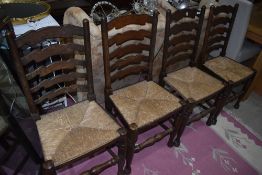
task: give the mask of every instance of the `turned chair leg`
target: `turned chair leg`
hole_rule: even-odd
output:
[[[226,86],[222,93],[221,93],[216,97],[215,102],[215,110],[214,110],[211,112],[209,117],[206,123],[206,125],[211,126],[211,125],[215,125],[217,122],[217,118],[220,113],[225,105],[226,105],[228,100],[226,99],[229,97],[232,90],[232,83],[231,83],[224,85]]]
[[[44,162],[42,166],[42,175],[56,175],[56,172],[53,161],[49,160],[49,161]]]
[[[175,139],[173,144],[175,147],[179,147],[180,145],[180,140],[183,133],[187,124],[188,118],[189,117],[184,116],[186,117],[181,116],[180,126],[178,128],[177,135]]]
[[[127,175],[131,174],[131,166],[133,158],[135,151],[135,144],[137,140],[138,136],[137,125],[133,123],[133,124],[130,125],[127,133],[128,138],[127,140],[128,144],[127,145],[126,160],[126,164],[125,169],[124,171],[125,175]]]
[[[177,123],[180,123],[180,121],[178,121],[180,117],[176,117],[172,123],[172,127],[174,128],[174,131],[170,133],[170,135],[167,145],[168,147],[172,147],[174,144],[174,140],[176,133]]]
[[[177,131],[177,135],[175,139],[173,144],[174,144],[175,148],[176,147],[180,146],[180,140],[183,133],[187,124],[189,117],[192,113],[193,112],[194,104],[195,103],[188,103],[182,110],[178,116],[177,120],[178,120],[176,125]]]
[[[225,99],[224,96],[224,95],[220,94],[216,100],[215,105],[216,106],[215,110],[213,110],[210,114],[206,123],[207,126],[215,125],[217,122],[217,118],[220,113],[222,110],[225,104],[226,97]]]
[[[118,147],[118,155],[119,159],[118,164],[118,171],[117,175],[124,175],[124,167],[126,158],[127,144],[127,138],[126,134],[127,134],[126,130],[123,128],[119,129],[118,131],[120,134],[120,141]]]
[[[234,103],[234,108],[237,109],[238,109],[240,105],[239,105],[242,99],[245,95],[249,88],[256,74],[255,72],[252,76],[253,77],[251,77],[247,80],[246,81],[244,85],[242,92],[243,90],[243,92],[238,98],[235,104]]]

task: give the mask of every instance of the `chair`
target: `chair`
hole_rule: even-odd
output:
[[[145,15],[137,15],[133,14],[119,17],[107,23],[104,18],[102,25],[103,57],[104,63],[105,85],[105,103],[106,109],[112,113],[127,129],[128,143],[125,173],[130,175],[131,171],[131,165],[134,153],[136,153],[160,140],[170,134],[168,146],[172,146],[175,133],[175,124],[173,118],[182,114],[182,106],[178,99],[160,86],[152,81],[152,68],[156,38],[157,24],[157,12],[154,12],[153,16]],[[147,139],[143,142],[138,144],[137,141],[138,135],[146,131],[160,125],[165,129],[163,131]],[[163,123],[169,120],[173,126],[169,127]]]
[[[203,71],[201,69],[196,63],[196,57],[201,30],[205,12],[205,7],[202,7],[200,12],[196,9],[188,9],[178,10],[173,13],[169,10],[166,13],[166,22],[164,43],[163,54],[162,67],[159,79],[160,85],[166,88],[175,95],[188,102],[191,112],[180,121],[181,125],[177,134],[176,143],[177,147],[180,143],[180,138],[185,128],[186,124],[196,121],[209,114],[209,117],[207,121],[207,125],[216,124],[217,111],[221,110],[220,104],[223,95],[224,86],[222,82],[214,78]],[[194,109],[199,109],[193,113],[195,114],[191,115]]]
[[[56,170],[72,163],[85,157],[89,158],[106,151],[113,157],[111,159],[93,167],[82,174],[97,174],[114,165],[118,164],[118,175],[123,174],[123,169],[125,158],[125,130],[120,127],[95,101],[92,72],[90,45],[89,25],[88,20],[83,20],[83,27],[78,27],[69,25],[65,26],[43,28],[36,31],[31,31],[15,39],[13,31],[7,33],[8,43],[12,51],[12,55],[22,89],[26,97],[31,114],[35,119],[39,119],[36,123],[41,143],[44,156],[44,161],[42,167],[42,174],[56,174]],[[65,94],[67,98],[77,101],[77,103],[65,108],[55,111],[55,108],[43,109],[47,104],[51,104]],[[80,102],[77,98],[77,92],[86,92],[86,100]],[[73,57],[75,53],[86,55],[80,60]],[[77,39],[84,39],[84,45],[77,44]],[[118,147],[118,154],[110,149],[116,146]]]
[[[255,71],[239,63],[232,59],[225,56],[230,36],[235,19],[238,8],[238,3],[234,6],[228,6],[224,5],[216,7],[211,6],[207,24],[205,36],[201,53],[201,57],[199,60],[199,62],[207,72],[219,79],[223,81],[228,83],[227,92],[225,96],[224,105],[232,101],[237,99],[237,100],[234,106],[235,108],[239,108],[239,104],[242,98],[247,90],[253,79],[255,75]],[[215,52],[219,56],[214,57]],[[240,86],[240,90],[236,88]],[[213,55],[213,57],[209,56],[211,54]]]
[[[230,36],[227,47],[226,55],[224,56],[231,58],[240,63],[242,63],[254,57],[260,53],[261,47],[260,45],[246,39],[246,33],[248,28],[251,15],[254,4],[250,1],[244,0],[238,0],[234,1],[228,0],[220,0],[218,4],[225,5],[229,5],[234,6],[236,3],[239,4],[234,23]],[[218,55],[213,55],[216,56]]]

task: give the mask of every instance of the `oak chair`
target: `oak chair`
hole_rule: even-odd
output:
[[[203,65],[203,69],[210,74],[224,82],[228,83],[227,91],[225,96],[224,103],[225,104],[236,100],[234,107],[239,109],[239,104],[241,100],[251,83],[256,73],[255,71],[239,63],[232,59],[225,56],[229,39],[234,23],[239,4],[235,4],[235,6],[225,5],[214,7],[213,5],[210,9],[203,46],[200,59],[198,61],[200,65]],[[238,86],[242,90],[237,89]]]
[[[159,141],[166,136],[171,135],[167,146],[173,146],[173,140],[176,132],[174,118],[182,116],[183,109],[179,99],[174,96],[156,83],[152,81],[152,68],[156,38],[157,24],[157,12],[154,12],[153,16],[145,15],[137,15],[133,14],[119,17],[107,23],[105,19],[102,22],[103,59],[104,61],[105,87],[105,103],[106,109],[112,113],[127,129],[128,144],[125,171],[126,175],[131,173],[131,165],[134,154],[149,146]],[[147,139],[141,143],[137,144],[138,135],[146,131],[160,125],[165,130]],[[171,128],[164,124],[167,120],[171,123]],[[128,78],[129,85],[123,81]]]
[[[179,130],[174,145],[179,146],[180,142],[180,138],[187,124],[199,120],[203,117],[209,115],[207,122],[207,125],[215,124],[216,112],[222,110],[220,105],[223,93],[224,87],[223,83],[204,72],[196,63],[196,56],[199,42],[200,34],[203,22],[205,11],[205,7],[202,7],[200,12],[196,9],[188,9],[178,10],[173,13],[168,9],[166,13],[166,22],[164,43],[163,54],[162,67],[159,79],[160,85],[166,88],[175,95],[189,103],[190,113],[181,118]],[[189,115],[197,108],[199,109],[193,115]]]
[[[118,175],[123,174],[123,168],[125,161],[125,150],[126,134],[125,129],[121,128],[114,119],[109,116],[95,101],[95,97],[93,83],[90,47],[90,41],[89,24],[88,20],[83,20],[83,27],[78,27],[70,25],[64,26],[43,28],[36,31],[31,31],[15,39],[13,31],[9,32],[7,37],[9,45],[12,51],[12,55],[22,89],[27,100],[32,117],[38,119],[36,123],[42,146],[44,157],[42,168],[42,174],[56,174],[56,170],[72,163],[85,157],[89,158],[106,151],[113,157],[111,159],[93,167],[89,170],[81,174],[99,174],[106,169],[114,165],[118,164]],[[52,112],[43,109],[43,104],[50,103],[59,98],[65,95],[75,100],[77,104]],[[77,96],[77,92],[86,92],[86,100],[79,102]],[[42,48],[43,43],[51,39],[55,39],[51,41],[59,41],[59,43],[46,45]],[[74,53],[80,53],[84,55],[83,59],[74,58]],[[84,39],[84,45],[76,44],[77,38]],[[110,149],[116,146],[118,147],[118,154]]]

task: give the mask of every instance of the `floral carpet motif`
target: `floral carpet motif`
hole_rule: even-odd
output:
[[[196,122],[189,126],[187,128],[183,134],[180,147],[168,148],[166,145],[168,138],[166,138],[153,146],[145,149],[141,152],[135,155],[132,167],[132,175],[211,175],[257,175],[262,174],[261,161],[262,163],[262,141],[256,137],[240,123],[227,113],[223,111],[218,118],[217,126],[207,127],[204,121]],[[58,175],[72,175],[81,173],[84,170],[98,162],[108,158],[108,154],[103,154],[93,160],[88,160],[80,163],[71,168],[62,170]],[[147,137],[159,131],[161,129],[157,128],[145,133],[139,137],[141,141]],[[116,175],[117,168],[115,166],[103,172],[102,175]]]

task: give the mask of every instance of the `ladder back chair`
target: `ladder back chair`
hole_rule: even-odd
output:
[[[215,124],[214,120],[215,116],[215,111],[220,110],[219,104],[224,87],[223,83],[204,72],[196,65],[196,57],[200,35],[205,13],[205,7],[202,7],[200,12],[196,9],[188,9],[178,10],[173,13],[168,9],[166,13],[166,22],[164,43],[163,54],[162,67],[159,80],[160,85],[167,88],[171,92],[178,97],[188,102],[189,106],[188,114],[186,115],[179,121],[180,125],[174,145],[179,146],[180,142],[180,138],[187,124],[198,120],[207,115],[210,115],[207,121],[207,125]],[[199,107],[200,111],[192,115],[191,114],[196,107]]]
[[[168,135],[170,135],[168,145],[172,147],[175,134],[175,128],[173,120],[171,118],[179,117],[179,113],[182,109],[182,105],[177,98],[157,84],[152,81],[152,68],[154,53],[156,39],[157,25],[157,12],[154,12],[153,16],[145,15],[137,15],[133,14],[119,17],[107,23],[105,19],[103,20],[102,25],[103,56],[104,62],[105,86],[105,103],[106,107],[116,118],[120,120],[123,126],[127,128],[128,145],[125,171],[126,175],[131,173],[131,165],[134,153],[136,153],[147,147],[152,145]],[[145,140],[144,142],[137,144],[138,135],[146,131],[160,125],[165,129],[163,131]],[[134,76],[135,75],[139,76],[139,80],[132,82],[129,86],[121,80]],[[163,122],[170,120],[172,127],[167,127]],[[121,88],[116,87],[117,82],[121,84]],[[121,32],[115,31],[120,30]],[[113,34],[109,32],[114,32]]]
[[[113,157],[110,159],[89,169],[81,174],[99,174],[106,169],[114,165],[118,164],[118,171],[116,174],[122,175],[125,161],[125,153],[126,131],[118,125],[116,121],[99,106],[95,101],[95,97],[93,83],[90,44],[89,22],[85,19],[83,22],[83,27],[77,27],[72,25],[49,27],[43,28],[35,31],[31,31],[15,39],[13,31],[9,32],[7,38],[12,51],[12,55],[16,70],[32,116],[37,119],[36,123],[41,143],[44,156],[44,161],[42,167],[42,174],[56,174],[56,170],[71,164],[76,161],[86,157],[90,158],[96,155],[106,151]],[[45,110],[46,113],[41,114],[44,110],[42,109],[46,102],[50,103],[64,95],[76,100],[76,104],[56,111],[51,112]],[[77,92],[86,92],[86,100],[81,101],[77,99]],[[42,47],[43,43],[53,38],[57,43]],[[81,60],[74,57],[76,53],[85,55]],[[84,45],[77,44],[77,39],[84,39]],[[110,149],[114,147],[118,147],[118,154]]]
[[[234,23],[236,15],[238,8],[238,4],[234,5],[236,6],[225,5],[214,7],[213,5],[210,9],[210,11],[206,29],[205,37],[202,50],[201,57],[199,60],[200,63],[206,71],[215,77],[219,79],[228,83],[227,93],[225,101],[225,104],[237,99],[237,100],[234,106],[235,108],[239,108],[239,104],[241,100],[251,83],[256,73],[255,71],[237,62],[232,59],[225,56],[229,39]],[[240,92],[235,88],[242,86]],[[213,57],[214,55],[218,55],[217,57]]]

